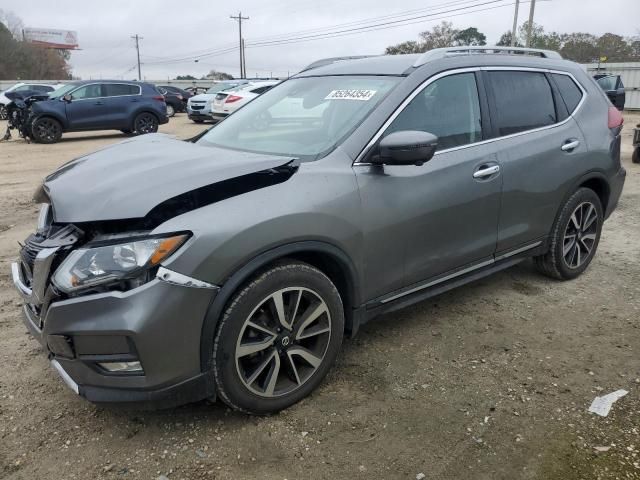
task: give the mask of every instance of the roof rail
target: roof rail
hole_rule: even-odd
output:
[[[301,70],[300,72],[302,72],[324,66],[341,61],[352,60],[374,57],[380,55],[361,55],[359,56],[354,56],[332,57],[318,60],[310,64]]]
[[[450,56],[478,54],[497,54],[536,55],[545,58],[562,59],[562,56],[557,52],[550,50],[532,48],[516,47],[490,46],[462,46],[458,47],[447,47],[430,50],[421,55],[412,66],[417,67],[421,66],[430,61],[443,58]]]

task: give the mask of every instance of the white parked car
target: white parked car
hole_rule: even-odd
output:
[[[187,112],[189,119],[197,123],[201,123],[207,120],[211,120],[212,106],[215,98],[218,93],[225,90],[231,90],[237,88],[242,85],[250,83],[248,80],[239,79],[235,80],[227,80],[217,82],[203,94],[196,95],[189,98],[187,104]]]
[[[64,84],[58,84],[54,85],[50,84],[37,84],[20,82],[1,92],[0,93],[0,120],[5,120],[7,116],[6,109],[6,105],[11,101],[3,94],[10,92],[17,92],[31,90],[48,94],[62,86]]]
[[[221,120],[235,111],[239,108],[273,87],[281,81],[276,80],[268,81],[257,81],[241,86],[234,90],[225,90],[218,93],[214,99],[212,109],[212,118],[217,121]]]

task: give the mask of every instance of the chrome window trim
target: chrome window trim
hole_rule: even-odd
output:
[[[142,90],[140,85],[133,83],[121,82],[123,83],[117,83],[109,83],[108,84],[115,85],[119,85],[134,86],[138,87],[139,91],[137,94],[131,94],[112,96],[89,97],[85,98],[77,99],[73,99],[73,101],[93,100],[100,99],[105,99],[119,97],[142,96]],[[90,83],[84,84],[75,89],[67,94],[73,96],[73,93],[81,88],[88,86],[95,85],[108,85],[106,83],[100,82]]]
[[[402,112],[413,99],[432,83],[444,77],[457,74],[481,71],[526,71],[553,74],[559,74],[569,76],[582,92],[582,98],[574,110],[562,121],[553,124],[508,135],[496,137],[476,142],[441,150],[435,152],[434,156],[442,154],[482,145],[542,131],[560,126],[572,119],[585,102],[587,97],[587,91],[577,79],[569,72],[559,70],[531,67],[481,66],[483,67],[469,67],[446,71],[435,75],[429,78],[419,85],[400,105],[385,122],[358,155],[352,166],[368,166],[372,163],[361,161],[378,141],[384,132],[390,125]]]

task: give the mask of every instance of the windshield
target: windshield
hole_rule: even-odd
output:
[[[239,83],[218,83],[213,86],[206,91],[207,94],[211,94],[237,87],[237,86],[242,85]]]
[[[312,160],[324,156],[350,134],[399,81],[399,77],[331,76],[291,79],[271,89],[242,108],[206,133],[198,142],[225,148],[294,157],[306,160]]]
[[[66,85],[61,87],[49,93],[49,98],[52,99],[57,99],[63,97],[65,94],[78,87],[78,85],[74,84],[68,84]]]

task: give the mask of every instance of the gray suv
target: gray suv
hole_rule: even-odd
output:
[[[24,299],[25,324],[48,352],[53,366],[74,391],[93,402],[153,402],[163,407],[217,396],[234,409],[257,414],[274,412],[294,404],[315,389],[333,364],[345,334],[354,335],[366,321],[532,258],[543,273],[560,281],[580,276],[594,257],[604,222],[617,205],[626,175],[619,158],[622,118],[593,79],[576,64],[562,60],[557,53],[537,50],[466,47],[431,51],[424,54],[323,60],[270,90],[197,138],[181,141],[159,134],[137,137],[74,160],[48,176],[35,196],[43,205],[36,232],[26,239],[19,262],[12,265],[13,281]]]

